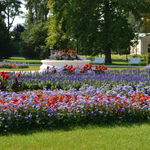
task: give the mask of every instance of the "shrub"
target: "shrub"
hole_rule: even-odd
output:
[[[150,64],[150,53],[147,53],[146,56],[146,63],[147,65]]]

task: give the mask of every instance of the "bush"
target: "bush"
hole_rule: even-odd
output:
[[[150,64],[150,53],[147,53],[146,56],[146,63],[147,65]]]
[[[141,58],[141,55],[135,54],[131,56],[134,58],[137,57]]]

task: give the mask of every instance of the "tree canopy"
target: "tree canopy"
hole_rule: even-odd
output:
[[[65,22],[65,28],[66,32],[63,32],[71,39],[76,39],[83,49],[86,49],[87,54],[94,54],[92,55],[99,54],[101,48],[105,54],[105,63],[111,63],[111,51],[114,49],[121,48],[126,49],[132,44],[131,41],[134,37],[135,29],[131,25],[128,20],[129,15],[132,14],[136,21],[140,21],[144,14],[145,13],[149,12],[150,8],[149,7],[149,3],[145,1],[133,0],[94,0],[96,1],[86,0],[49,0],[48,6],[53,14],[56,20],[56,25],[60,25],[61,21],[64,20]],[[63,23],[62,26],[63,28]]]
[[[1,0],[1,2],[0,2],[3,7],[2,13],[4,14],[6,19],[7,19],[7,26],[8,32],[12,26],[13,23],[16,16],[18,16],[23,12],[20,10],[22,2],[19,0]]]

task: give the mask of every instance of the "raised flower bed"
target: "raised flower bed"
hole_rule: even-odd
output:
[[[42,64],[40,67],[40,71],[44,71],[47,70],[47,67],[51,67],[50,68],[54,66],[57,68],[60,68],[66,65],[71,65],[75,66],[80,65],[84,65],[91,62],[89,61],[91,60],[86,60],[79,58],[81,57],[74,52],[76,51],[70,50],[69,49],[67,53],[66,50],[62,51],[58,51],[57,49],[57,51],[52,53],[49,59],[41,60]]]

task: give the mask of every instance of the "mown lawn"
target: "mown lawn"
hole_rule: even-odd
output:
[[[128,60],[133,56],[129,55],[117,55],[113,54],[111,55],[112,61],[112,65],[128,65]],[[35,60],[31,59],[31,60],[23,58],[24,57],[12,57],[9,59],[4,59],[0,61],[6,60],[9,61],[13,61],[23,63],[23,62],[31,64],[42,64],[41,61],[42,60]],[[144,66],[146,65],[146,59],[143,57],[141,60],[141,65]],[[88,56],[83,55],[86,57],[91,60],[95,58],[94,57]],[[105,57],[103,54],[102,57]],[[101,57],[100,55],[99,57]],[[92,61],[91,62],[92,64]]]
[[[9,61],[23,63],[36,64],[40,64],[38,65],[42,64],[41,61],[42,60],[32,59],[26,59],[23,57],[12,57],[8,59],[4,59],[0,60],[1,61],[6,60],[4,61]]]
[[[0,149],[5,150],[20,150],[36,150],[71,150],[125,150],[129,149],[134,150],[148,150],[150,146],[150,124],[148,123],[144,123],[142,124],[138,123],[136,124],[114,125],[113,126],[103,125],[104,126],[89,125],[86,127],[78,127],[67,130],[61,129],[63,130],[56,130],[50,131],[46,130],[38,131],[28,131],[24,134],[13,134],[0,136]]]
[[[32,69],[32,71],[36,70],[40,70],[40,65],[32,65],[34,66],[31,65],[27,68],[0,68],[0,71],[31,71]]]

